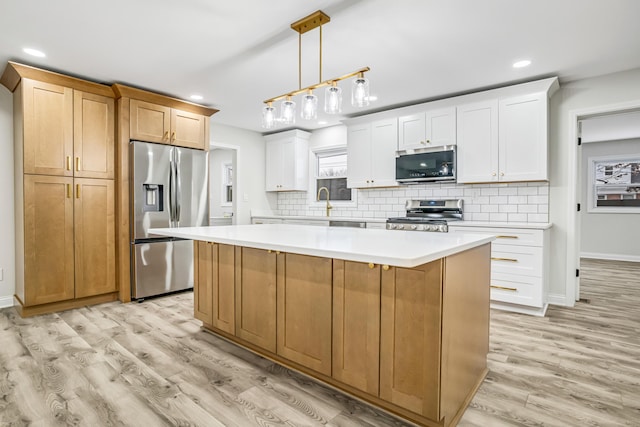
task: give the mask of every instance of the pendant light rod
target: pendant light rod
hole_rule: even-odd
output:
[[[318,88],[326,86],[330,86],[333,82],[337,82],[353,77],[357,76],[362,73],[370,71],[370,67],[365,67],[358,70],[341,76],[336,78],[329,79],[313,85],[291,92],[263,101],[266,104],[284,99],[288,96],[292,97],[300,94],[305,92],[309,90],[313,90]]]

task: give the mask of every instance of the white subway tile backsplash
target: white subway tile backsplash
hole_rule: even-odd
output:
[[[549,183],[520,183],[466,184],[444,183],[417,184],[406,187],[396,188],[365,189],[357,190],[355,206],[344,207],[335,205],[331,215],[335,217],[378,218],[405,216],[404,202],[411,199],[430,199],[462,198],[464,202],[465,220],[495,222],[548,222]],[[324,206],[312,204],[306,192],[278,193],[278,205],[275,213],[280,215],[325,216]]]

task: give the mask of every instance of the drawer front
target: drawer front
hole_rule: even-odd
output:
[[[491,271],[494,273],[503,273],[537,277],[543,277],[543,252],[542,247],[508,245],[492,243],[491,258]]]
[[[504,228],[492,227],[471,227],[449,226],[449,232],[476,234],[491,234],[497,236],[493,243],[498,244],[521,246],[543,246],[543,230],[531,229]]]
[[[491,300],[523,305],[538,307],[542,307],[543,303],[542,298],[542,278],[501,273],[496,273],[492,272],[491,285]]]

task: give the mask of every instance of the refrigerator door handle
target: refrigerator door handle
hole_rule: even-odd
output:
[[[180,226],[179,225],[181,214],[181,202],[182,198],[181,183],[181,174],[179,173],[180,161],[180,149],[175,149],[175,165],[176,187],[176,207],[175,216],[176,226]]]
[[[174,227],[175,216],[174,211],[175,213],[175,202],[174,189],[175,185],[174,178],[174,169],[173,150],[172,146],[170,153],[169,176],[169,190],[168,199],[169,209],[170,223],[170,227]]]

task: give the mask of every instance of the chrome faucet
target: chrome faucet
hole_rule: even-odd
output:
[[[326,216],[329,217],[330,215],[330,211],[333,207],[329,202],[329,191],[327,187],[322,187],[318,189],[317,197],[317,201],[320,201],[320,196],[323,189],[326,193]]]

